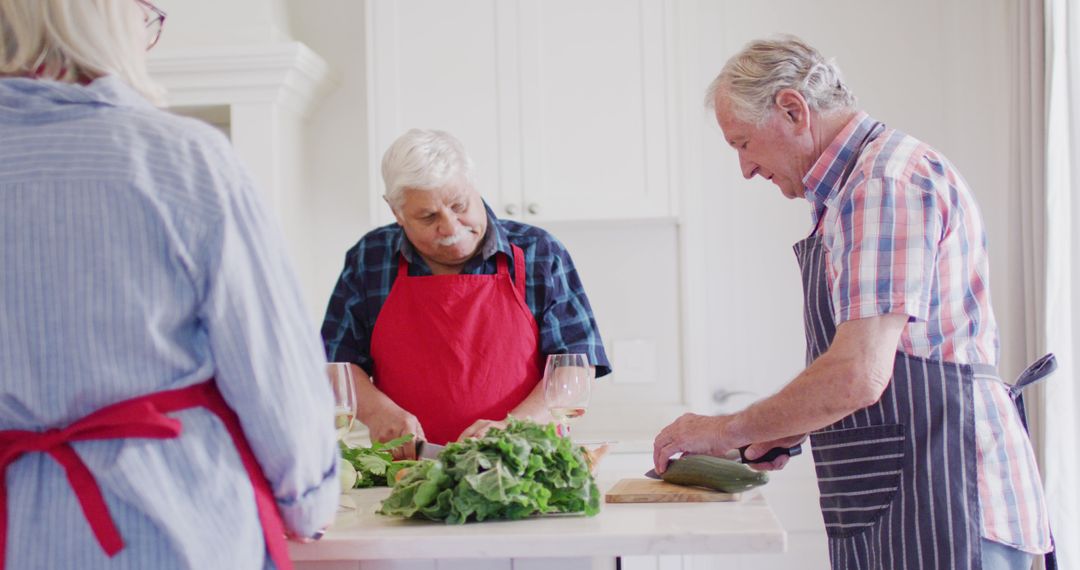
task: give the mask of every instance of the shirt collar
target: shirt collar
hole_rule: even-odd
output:
[[[133,107],[154,108],[152,104],[117,76],[107,75],[96,79],[87,85],[61,82],[47,79],[34,79],[22,77],[9,77],[0,79],[0,106],[19,110],[25,112],[50,112],[69,108],[73,105],[105,105],[117,107]]]
[[[494,213],[486,201],[482,201],[487,217],[487,228],[481,244],[479,258],[475,257],[465,265],[470,265],[475,261],[483,262],[500,252],[504,253],[511,257],[511,246],[505,232]],[[407,238],[403,229],[399,235],[399,245],[397,249],[408,263],[412,264],[424,261],[418,254],[415,248]]]
[[[812,220],[815,226],[827,200],[839,191],[839,181],[852,155],[874,125],[876,121],[865,112],[859,111],[844,127],[828,146],[803,179],[806,199],[812,204]]]

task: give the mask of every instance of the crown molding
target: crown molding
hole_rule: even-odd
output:
[[[319,55],[300,42],[283,42],[274,44],[186,49],[151,53],[148,64],[151,76],[166,88],[168,104],[173,107],[231,105],[249,103],[267,103],[278,104],[301,115],[305,114],[328,89],[334,81],[328,65]]]

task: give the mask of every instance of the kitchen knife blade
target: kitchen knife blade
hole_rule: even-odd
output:
[[[774,460],[782,455],[787,455],[791,457],[798,456],[802,452],[801,443],[789,448],[779,447],[774,447],[761,457],[750,460],[746,458],[745,452],[749,445],[739,448],[740,463],[749,464],[769,462]],[[657,479],[663,479],[654,469],[651,469],[644,474],[647,478]],[[671,461],[677,461],[676,458]]]
[[[416,443],[416,454],[418,459],[436,459],[441,451],[446,447],[444,446],[421,440]]]

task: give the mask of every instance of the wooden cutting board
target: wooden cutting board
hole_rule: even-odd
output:
[[[605,494],[605,501],[609,503],[647,503],[670,502],[716,502],[735,501],[739,499],[740,494],[725,493],[697,487],[691,487],[676,485],[659,480],[642,478],[638,479],[621,479]]]

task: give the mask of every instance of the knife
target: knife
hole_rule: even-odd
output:
[[[761,463],[770,462],[783,455],[787,455],[791,458],[802,453],[802,449],[801,444],[797,444],[789,448],[781,447],[774,447],[762,456],[751,460],[745,456],[745,452],[749,445],[738,448],[741,463],[748,464]],[[647,477],[655,479],[663,479],[654,469],[651,469],[643,475]]]
[[[445,446],[421,440],[416,443],[416,455],[418,459],[436,459],[441,451],[445,448]]]

